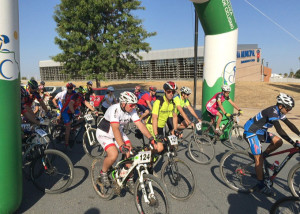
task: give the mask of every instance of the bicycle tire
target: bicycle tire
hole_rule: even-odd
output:
[[[94,158],[101,158],[103,155],[104,151],[102,147],[98,141],[97,142],[96,133],[96,129],[92,128],[89,128],[88,130],[84,132],[83,137],[83,142],[82,140],[83,146],[83,148],[85,152],[89,157]],[[93,142],[91,143],[90,143],[88,135],[88,131],[89,132],[90,140]]]
[[[161,174],[162,180],[167,190],[172,197],[177,200],[186,200],[190,198],[193,194],[195,189],[195,184],[196,182],[192,171],[190,167],[182,160],[178,158],[174,158],[173,160],[169,160],[164,163],[161,170]]]
[[[210,139],[214,137],[216,130],[213,123],[206,121],[202,121],[202,125],[201,134],[202,135],[209,137]]]
[[[291,192],[293,196],[298,197],[300,197],[300,163],[297,163],[297,164],[293,166],[291,170],[289,171],[288,178],[288,185]],[[296,182],[296,186],[295,183],[295,182]],[[297,188],[298,186],[298,190]]]
[[[145,189],[145,190],[148,200],[150,195],[148,191],[152,188],[148,186],[151,185],[154,192],[154,197],[149,199],[151,200],[149,204],[147,204],[144,200],[143,190],[140,189],[141,185],[142,186],[138,178],[137,181],[136,180],[134,191],[135,204],[138,211],[138,213],[144,213],[142,214],[153,213],[170,213],[168,200],[166,196],[166,192],[167,192],[164,186],[160,184],[161,182],[160,180],[152,175],[148,174],[143,174],[143,182]],[[149,212],[146,208],[145,209],[143,205],[149,206]],[[162,200],[163,201],[158,201],[160,196]],[[161,205],[164,205],[164,208],[161,207]],[[164,210],[162,211],[159,210]]]
[[[202,164],[206,164],[204,165],[211,163],[215,156],[215,149],[213,144],[209,137],[202,135],[198,136],[197,136],[189,142],[188,146],[188,150],[189,154],[193,160],[197,163]]]
[[[223,180],[228,187],[236,191],[240,192],[249,193],[250,191],[257,183],[255,168],[255,164],[254,160],[250,156],[248,152],[244,151],[233,150],[226,153],[225,153],[220,162],[220,173]],[[227,177],[227,171],[225,170],[231,171]],[[241,164],[241,161],[245,161],[246,163]],[[232,162],[230,162],[232,158]]]
[[[90,171],[92,184],[93,188],[98,195],[103,199],[106,200],[110,200],[112,199],[114,195],[114,191],[112,185],[110,187],[106,188],[101,191],[101,186],[99,182],[98,181],[99,175],[100,177],[100,172],[102,168],[103,163],[103,159],[94,159],[91,165],[91,167]],[[112,178],[110,173],[108,176],[112,184],[113,179]]]
[[[250,148],[248,143],[243,137],[244,130],[243,126],[237,125],[235,125],[230,129],[228,139],[232,148],[236,150],[243,150],[247,151],[248,149],[250,152]]]
[[[272,206],[270,210],[270,214],[281,214],[279,213],[286,214],[299,214],[300,212],[300,199],[299,197],[295,197],[291,196],[289,197],[285,197],[276,201]]]
[[[33,161],[31,167],[31,178],[35,186],[40,190],[46,193],[51,194],[55,194],[64,192],[71,184],[73,180],[74,171],[74,167],[71,161],[68,156],[61,152],[57,150],[48,149],[44,151],[44,154]],[[42,159],[45,159],[45,163],[42,163]],[[48,183],[44,178],[44,177],[48,178]],[[53,181],[49,182],[53,177],[54,179]],[[60,183],[65,183],[61,187]],[[52,188],[58,186],[58,188]],[[46,166],[48,168],[45,170]],[[46,164],[45,166],[42,164]]]

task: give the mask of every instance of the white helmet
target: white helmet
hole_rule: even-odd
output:
[[[114,87],[110,86],[106,89],[109,91],[115,92],[114,91]]]
[[[179,90],[182,92],[186,94],[191,94],[192,92],[190,88],[184,86]]]
[[[223,85],[222,87],[222,91],[229,92],[231,91],[231,87],[228,85]]]
[[[135,96],[132,92],[126,91],[124,92],[123,92],[120,94],[119,101],[125,103],[132,104],[136,104],[138,101],[136,95]]]
[[[282,104],[283,106],[293,108],[295,105],[294,99],[290,96],[286,94],[282,93],[280,93],[277,97],[277,102],[278,104]]]

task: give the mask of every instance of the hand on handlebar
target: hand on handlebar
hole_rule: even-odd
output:
[[[157,134],[155,137],[155,140],[159,142],[163,142],[164,140],[164,136],[162,135]]]
[[[242,115],[243,113],[243,111],[241,109],[238,111],[239,115]]]
[[[294,146],[295,148],[299,148],[300,150],[300,142],[297,140],[294,144]]]
[[[131,153],[130,152],[131,148],[130,147],[125,145],[126,144],[122,144],[119,148],[120,152],[123,154]]]

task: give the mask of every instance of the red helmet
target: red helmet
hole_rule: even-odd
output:
[[[176,83],[172,82],[173,81],[169,81],[167,82],[163,85],[163,89],[166,90],[177,90],[177,86]]]
[[[72,89],[74,88],[74,84],[70,82],[66,84],[66,87],[69,89],[73,88]]]
[[[149,91],[154,91],[154,92],[158,89],[156,87],[152,86],[150,86],[149,89]]]

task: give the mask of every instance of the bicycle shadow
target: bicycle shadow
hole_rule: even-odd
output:
[[[74,179],[73,181],[71,185],[65,192],[71,191],[72,190],[76,188],[80,185],[87,179],[89,175],[89,171],[86,167],[82,166],[74,166],[74,178],[76,178],[77,183],[75,185],[74,183]],[[82,173],[76,172],[75,173],[76,169],[78,169],[84,172],[83,173],[83,175],[81,179],[78,179],[80,174],[82,174]],[[78,180],[80,181],[77,181]]]

